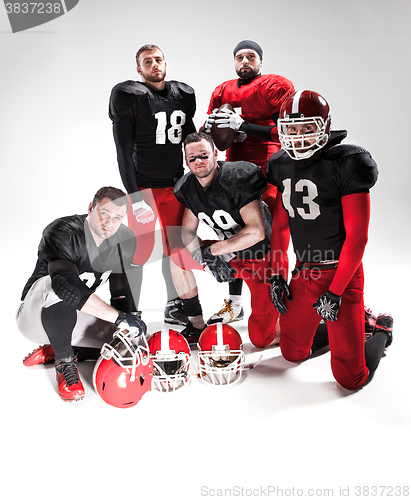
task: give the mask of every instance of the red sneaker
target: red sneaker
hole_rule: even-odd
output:
[[[28,355],[23,359],[23,364],[28,367],[37,365],[42,364],[49,364],[54,362],[55,360],[54,352],[50,344],[44,344],[35,349]]]
[[[84,388],[79,376],[77,364],[77,357],[72,360],[67,362],[61,361],[56,364],[56,376],[58,384],[58,389],[60,397],[65,401],[71,402],[81,400],[84,398],[85,393]]]

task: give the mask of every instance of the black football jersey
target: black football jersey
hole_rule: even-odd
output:
[[[211,185],[205,190],[191,172],[183,176],[176,184],[174,188],[174,193],[178,200],[186,207],[191,210],[198,219],[213,229],[220,240],[229,239],[240,231],[245,225],[239,210],[252,201],[260,199],[267,187],[266,180],[259,167],[249,162],[219,162],[219,170]],[[233,253],[242,259],[262,259],[269,249],[269,237],[247,249]]]
[[[166,82],[164,91],[157,91],[140,82],[126,81],[115,86],[111,94],[109,108],[109,115],[114,125],[120,125],[114,132],[128,136],[127,125],[131,126],[131,137],[119,137],[116,141],[117,149],[122,149],[118,155],[120,173],[123,168],[129,168],[123,163],[123,155],[128,155],[127,151],[131,148],[137,183],[138,187],[151,188],[172,187],[175,183],[184,173],[183,163],[182,142],[188,134],[196,131],[193,120],[196,108],[194,89],[183,83],[175,81]],[[129,186],[125,186],[129,193],[133,192]],[[130,140],[134,143],[130,145],[126,142]]]
[[[121,273],[130,266],[136,247],[136,240],[131,230],[122,224],[114,235],[104,241],[97,247],[91,234],[86,219],[87,215],[74,215],[57,219],[45,228],[38,248],[38,256],[35,268],[24,288],[22,296],[22,301],[32,285],[36,280],[49,274],[48,269],[49,262],[57,260],[66,260],[75,264],[79,272],[80,279],[93,291],[107,280],[111,273]]]
[[[267,180],[276,186],[282,194],[282,203],[289,216],[289,226],[295,253],[298,260],[302,262],[316,262],[332,260],[338,260],[345,237],[341,197],[352,194],[368,192],[377,180],[378,174],[377,166],[369,152],[358,146],[340,143],[347,135],[346,131],[332,132],[329,142],[312,162],[292,160],[282,149],[270,157],[267,169]]]

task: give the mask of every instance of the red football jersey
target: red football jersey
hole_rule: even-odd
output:
[[[208,115],[215,109],[226,103],[230,104],[234,109],[248,123],[266,126],[275,125],[272,116],[279,112],[282,102],[295,91],[291,81],[279,75],[270,74],[268,75],[259,75],[249,82],[239,85],[239,79],[230,80],[219,85],[212,94],[208,110]],[[265,170],[266,164],[270,156],[280,149],[280,145],[276,127],[272,132],[272,142],[268,142],[248,134],[243,142],[234,142],[226,152],[226,161],[247,161],[257,164]]]

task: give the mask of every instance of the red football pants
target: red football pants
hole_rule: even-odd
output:
[[[267,205],[269,209],[271,215],[274,219],[275,203],[275,202],[277,194],[277,187],[269,183],[267,183],[267,188],[265,192],[263,193],[262,198],[263,200]],[[266,178],[266,165],[259,165],[263,174]]]
[[[347,389],[354,389],[364,384],[368,377],[368,369],[365,362],[364,347],[364,313],[363,296],[364,278],[361,264],[343,293],[337,321],[333,322],[327,322],[331,359],[331,366],[334,377],[340,385]],[[288,311],[280,317],[281,334],[280,347],[284,358],[290,361],[297,362],[306,359],[309,355],[317,327],[321,319],[313,305],[318,298],[328,290],[336,270],[313,270],[303,269],[292,278],[289,285],[292,296],[292,301],[285,301]]]
[[[261,348],[269,345],[274,340],[276,324],[279,315],[271,300],[270,286],[266,279],[271,273],[269,266],[269,257],[268,253],[265,259],[245,260],[235,258],[229,261],[230,265],[237,270],[236,278],[242,278],[246,283],[250,290],[251,300],[251,313],[248,322],[248,329],[250,341],[257,347]],[[178,266],[184,269],[203,269],[203,267],[191,258],[190,253],[184,248],[175,249],[171,256],[174,263]],[[207,244],[212,244],[214,241],[203,241]]]
[[[155,228],[157,217],[159,221],[161,230],[164,255],[169,256],[174,247],[182,247],[181,236],[181,226],[184,209],[184,206],[178,201],[174,195],[172,186],[168,188],[141,189],[142,199],[150,206],[153,211],[155,216],[154,220],[148,223],[144,224],[137,222],[132,210],[128,211],[128,225],[135,235],[137,242],[137,246],[133,262],[136,265],[142,265],[151,257],[155,242]]]
[[[268,254],[265,259],[251,260],[243,260],[235,258],[228,263],[237,270],[236,278],[242,278],[246,283],[250,291],[251,299],[251,313],[248,322],[248,329],[250,341],[257,347],[262,348],[268,346],[274,340],[276,324],[279,314],[271,301],[270,288],[267,278],[270,274]]]

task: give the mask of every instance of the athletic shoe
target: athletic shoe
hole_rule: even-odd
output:
[[[372,313],[371,309],[366,307],[364,310],[365,316],[365,340],[367,340],[372,336],[374,331],[375,325],[377,319],[376,316]]]
[[[164,313],[164,322],[169,324],[173,324],[177,325],[186,326],[189,322],[188,318],[183,308],[182,302],[179,298],[174,300],[171,300],[167,302]]]
[[[59,361],[55,366],[58,385],[59,396],[65,401],[69,402],[81,400],[84,398],[85,393],[84,388],[79,376],[76,356],[73,359],[66,362],[64,361]]]
[[[385,350],[386,351],[388,347],[392,344],[393,338],[393,319],[391,314],[380,313],[377,318],[374,331],[374,334],[378,332],[384,332],[387,336],[387,340]]]
[[[28,355],[23,359],[23,364],[28,367],[29,367],[41,364],[47,364],[54,363],[55,359],[54,352],[50,344],[44,344],[35,349]]]
[[[207,325],[200,329],[197,328],[192,325],[190,321],[188,323],[184,329],[180,332],[182,336],[184,336],[188,343],[191,344],[196,344],[202,332],[206,327]]]
[[[244,313],[243,308],[241,303],[234,303],[231,299],[227,300],[224,299],[224,306],[217,313],[210,317],[210,319],[206,322],[209,324],[221,323],[225,324],[241,320],[244,318]]]

